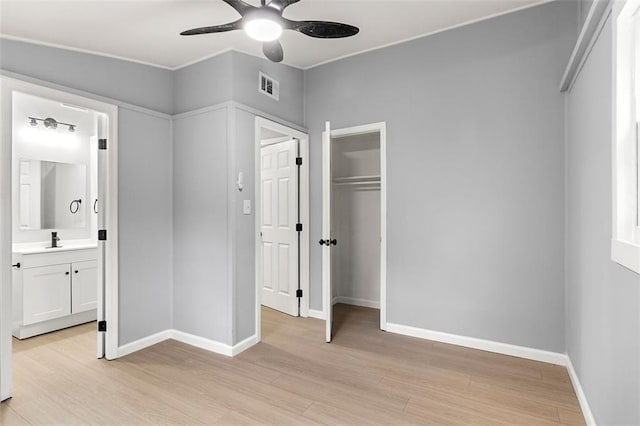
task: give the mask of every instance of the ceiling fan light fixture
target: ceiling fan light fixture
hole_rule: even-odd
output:
[[[255,40],[263,42],[271,42],[279,39],[282,34],[283,30],[281,25],[273,20],[262,18],[257,18],[248,21],[244,26],[244,29],[248,36]]]

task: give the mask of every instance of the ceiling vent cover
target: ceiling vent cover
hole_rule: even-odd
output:
[[[259,76],[259,92],[277,101],[279,100],[279,82],[271,77],[268,76],[260,71]]]

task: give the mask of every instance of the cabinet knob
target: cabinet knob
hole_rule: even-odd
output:
[[[75,270],[74,273],[77,274],[80,272],[77,270]]]
[[[70,275],[70,273],[71,272],[67,271],[66,270],[65,275]]]

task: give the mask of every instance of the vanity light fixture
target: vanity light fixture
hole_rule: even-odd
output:
[[[68,127],[69,132],[75,132],[77,125],[68,123],[60,122],[55,119],[51,117],[48,117],[44,119],[40,118],[32,117],[28,117],[31,126],[37,126],[37,121],[43,122],[44,126],[49,129],[56,129],[59,125],[63,125]]]

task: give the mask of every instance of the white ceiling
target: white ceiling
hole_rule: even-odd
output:
[[[174,69],[231,49],[262,56],[260,44],[250,39],[241,30],[228,33],[186,37],[178,36],[181,31],[196,27],[215,25],[235,20],[240,17],[231,7],[219,0],[168,0],[108,1],[88,0],[62,1],[0,0],[0,36],[92,52]],[[285,31],[282,38],[285,54],[285,63],[301,68],[308,68],[331,60],[428,34],[548,1],[544,0],[395,0],[303,0],[286,9],[284,16],[296,20],[329,20],[342,22],[358,26],[361,30],[357,36],[348,39],[330,40],[313,39],[293,31]],[[252,4],[259,5],[259,0],[249,0]]]

